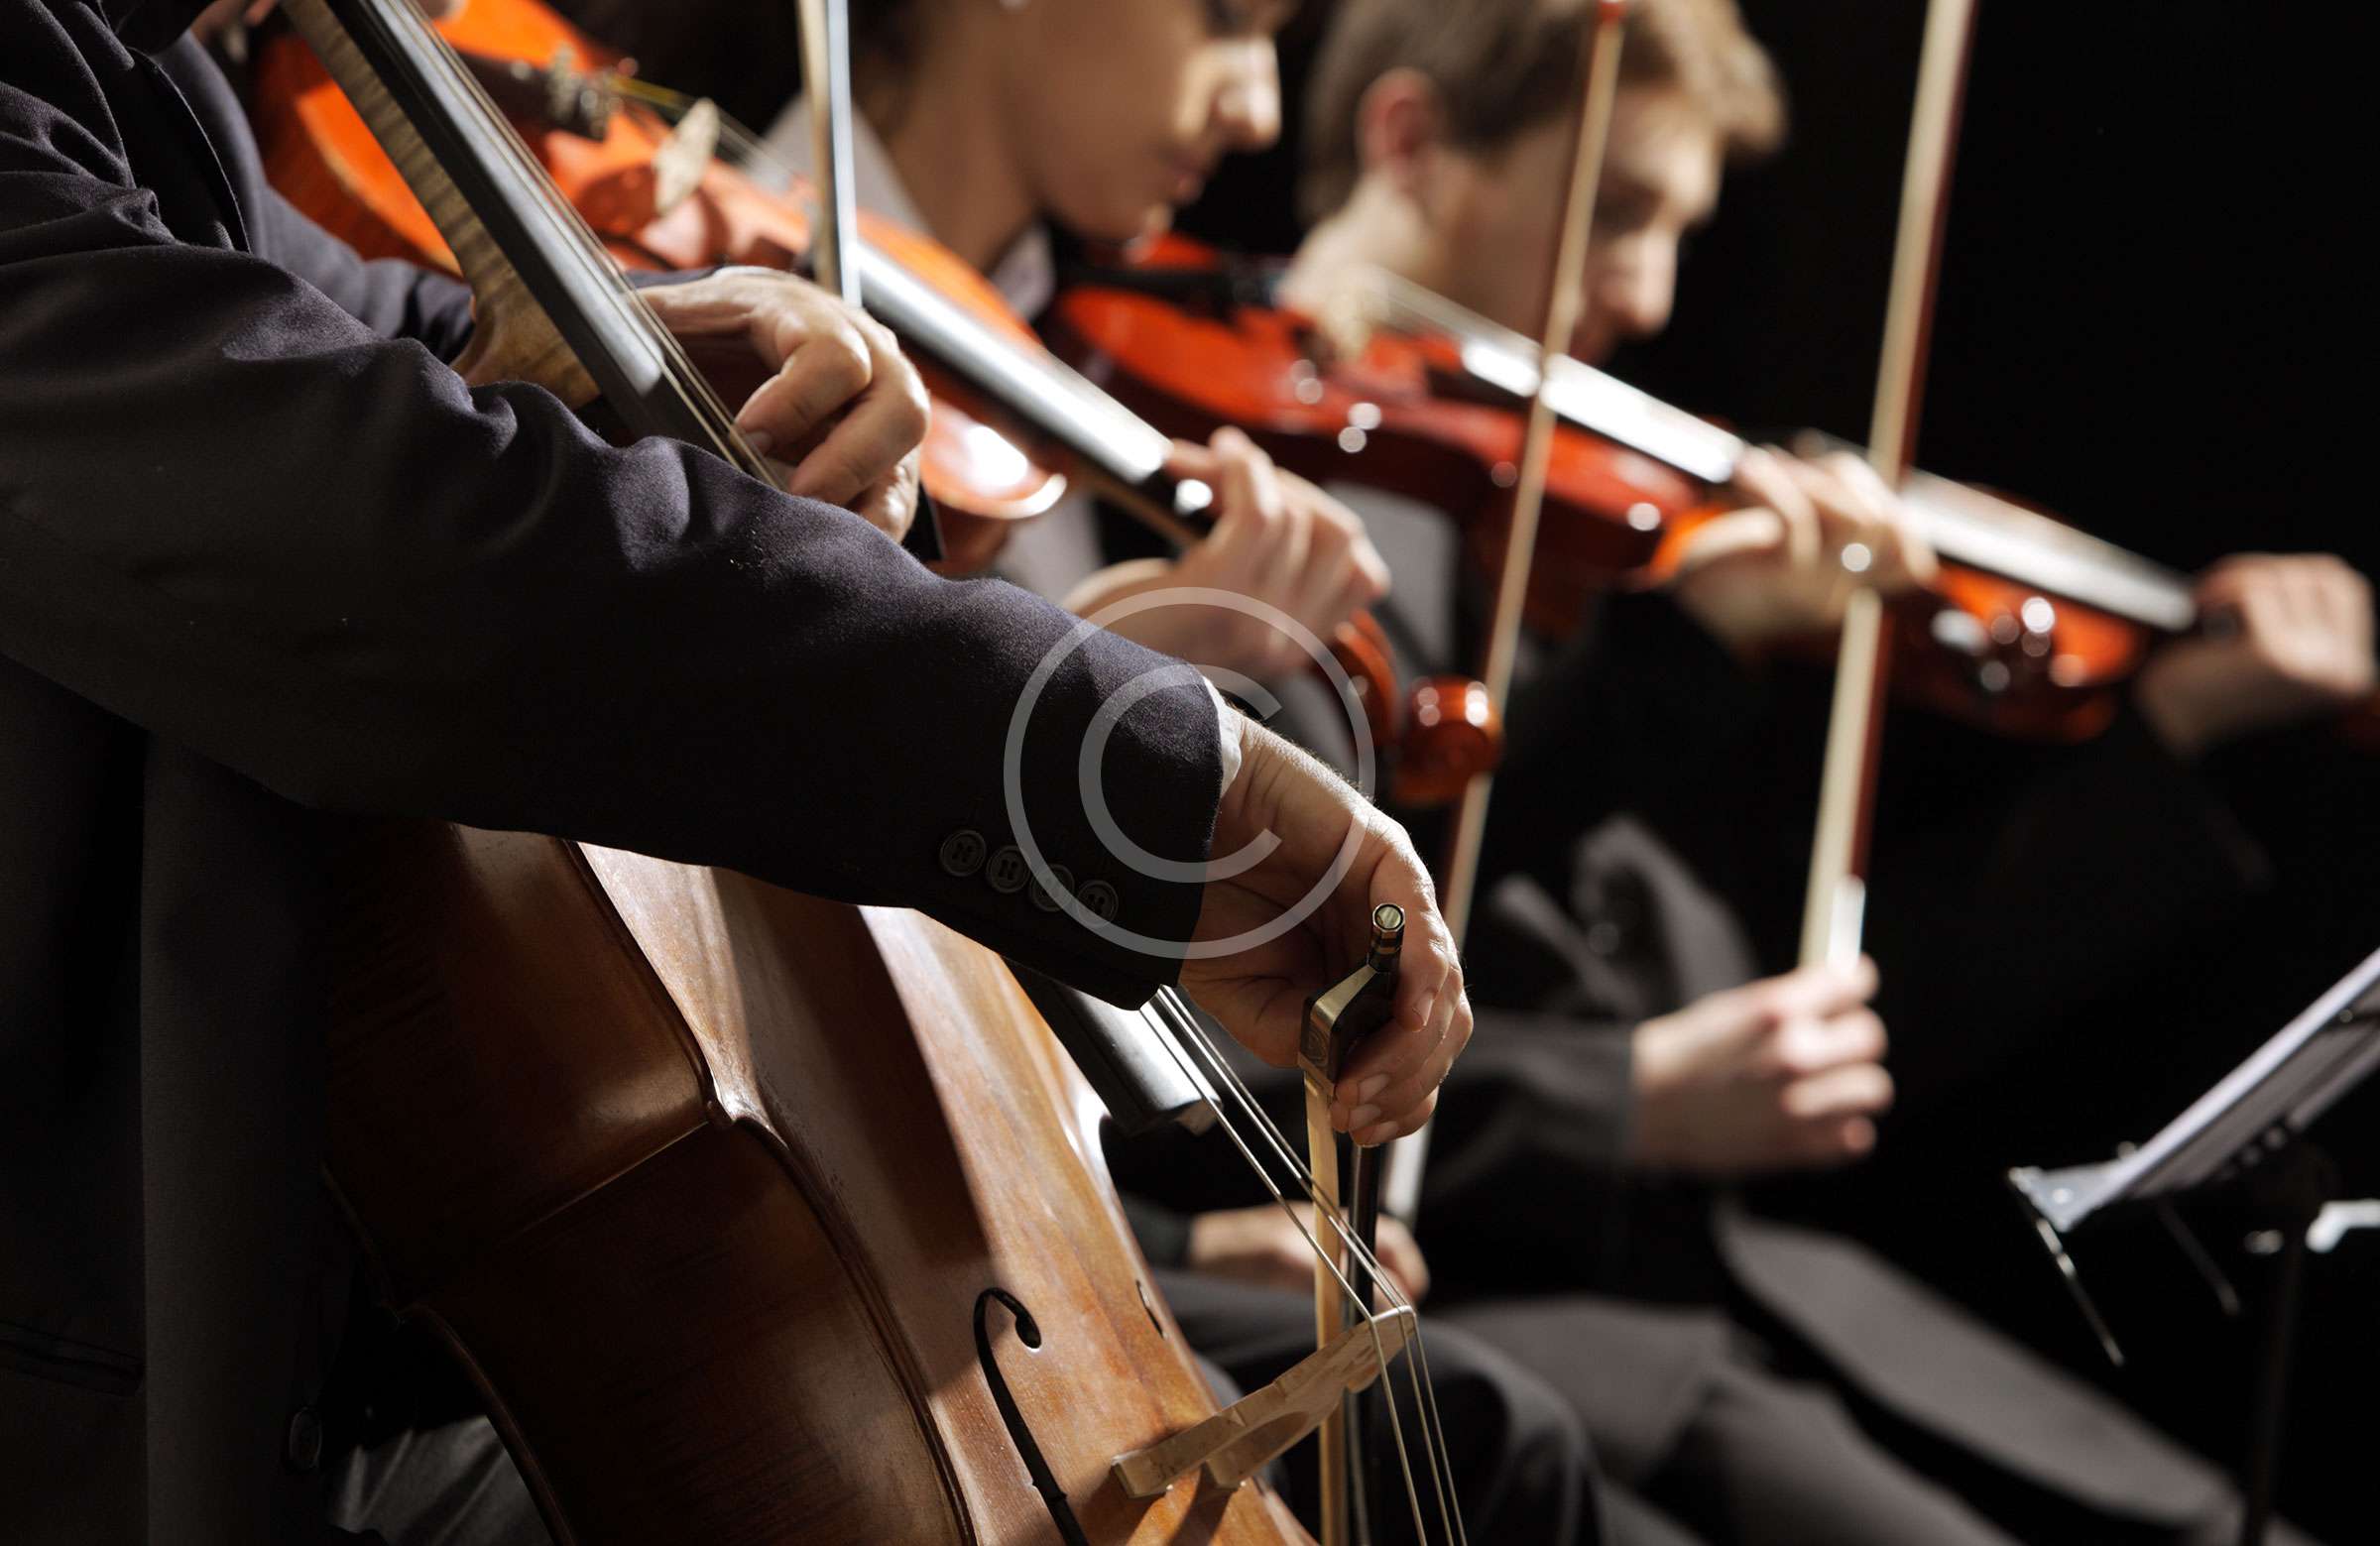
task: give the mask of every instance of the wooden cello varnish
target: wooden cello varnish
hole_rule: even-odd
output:
[[[445,1341],[476,1382],[558,1542],[1279,1542],[1305,1539],[1260,1484],[1226,1488],[1191,1477],[1142,1501],[1125,1495],[1111,1462],[1211,1415],[1215,1408],[1093,1159],[1097,1137],[1037,1015],[998,957],[917,915],[806,898],[744,877],[540,836],[392,822],[363,829],[344,862],[333,935],[328,1171],[393,1306]],[[605,339],[593,308],[637,303],[609,280],[575,288],[555,276],[610,274],[583,225],[553,217],[548,189],[483,98],[453,88],[452,64],[406,0],[292,0],[288,9],[371,119],[387,120],[401,77],[484,190],[481,210],[396,128],[393,149],[465,261],[501,220],[509,279],[479,298],[545,307],[558,336]],[[733,427],[705,416],[689,382],[632,402],[655,431],[738,451]],[[626,374],[597,347],[576,363],[596,380]]]

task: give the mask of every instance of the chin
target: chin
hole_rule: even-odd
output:
[[[1090,241],[1120,245],[1162,234],[1171,227],[1174,211],[1171,205],[1163,202],[1152,204],[1134,199],[1059,210],[1059,221],[1076,235]]]

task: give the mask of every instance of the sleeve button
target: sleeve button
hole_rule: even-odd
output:
[[[953,877],[963,878],[973,875],[983,866],[989,846],[981,833],[973,829],[958,829],[944,839],[939,851],[939,860],[943,869]]]
[[[1025,861],[1020,849],[1013,845],[1007,845],[994,854],[984,869],[985,878],[994,890],[1003,894],[1012,894],[1023,889],[1030,879]]]
[[[292,1416],[285,1431],[284,1462],[287,1469],[294,1474],[310,1474],[319,1467],[324,1447],[324,1429],[321,1417],[313,1405],[299,1407]]]
[[[1029,893],[1033,907],[1045,912],[1059,911],[1059,902],[1041,879],[1035,878]],[[1074,889],[1072,873],[1063,865],[1048,866],[1048,879],[1059,892],[1071,894]]]
[[[1091,881],[1082,886],[1076,893],[1077,899],[1084,908],[1103,921],[1114,921],[1120,906],[1120,896],[1114,887],[1103,881]]]

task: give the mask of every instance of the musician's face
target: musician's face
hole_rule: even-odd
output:
[[[1001,17],[1003,117],[1038,207],[1084,235],[1120,240],[1166,225],[1173,208],[1194,199],[1224,154],[1269,146],[1279,133],[1280,99],[1273,37],[1295,0],[1027,0]]]
[[[1651,87],[1625,89],[1617,99],[1591,237],[1580,322],[1570,352],[1592,363],[1605,359],[1623,341],[1659,332],[1671,315],[1681,243],[1715,211],[1725,162],[1718,131],[1677,90]],[[1456,191],[1432,217],[1442,288],[1452,298],[1534,339],[1543,331],[1575,130],[1567,119],[1539,127],[1485,156],[1460,158]]]

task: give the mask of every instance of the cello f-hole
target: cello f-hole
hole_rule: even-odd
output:
[[[1062,1539],[1070,1546],[1089,1546],[1088,1540],[1075,1516],[1065,1492],[1057,1483],[1011,1392],[994,1352],[988,1310],[995,1301],[1005,1306],[1013,1318],[1016,1336],[1026,1349],[1038,1351],[1043,1341],[1036,1322],[1027,1308],[1013,1295],[997,1286],[984,1289],[974,1306],[974,1331],[979,1363],[1013,1445],[1025,1465],[1033,1486],[1041,1496]]]

